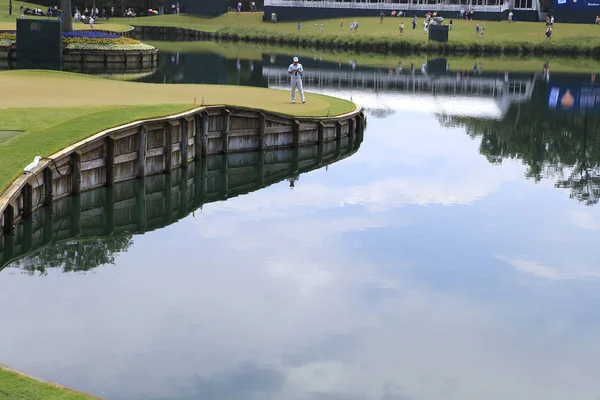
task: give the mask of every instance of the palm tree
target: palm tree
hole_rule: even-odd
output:
[[[72,19],[72,11],[71,0],[60,0],[60,4],[62,12],[62,26],[63,32],[73,32]]]

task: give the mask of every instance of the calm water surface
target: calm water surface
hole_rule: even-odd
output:
[[[218,197],[178,222],[141,234],[61,242],[7,265],[0,273],[1,319],[0,361],[33,374],[112,399],[462,399],[599,399],[600,303],[600,208],[596,203],[600,194],[600,117],[596,108],[597,88],[589,75],[497,73],[447,73],[442,69],[402,66],[402,71],[304,60],[306,89],[352,98],[368,108],[368,126],[358,152],[323,168],[300,174],[291,185],[289,171],[282,173],[280,182],[260,189],[255,177],[248,178],[248,195]],[[209,82],[284,87],[286,57],[265,55],[262,61],[226,60],[210,54],[174,55],[147,82]],[[221,63],[215,71],[198,74],[211,58]]]

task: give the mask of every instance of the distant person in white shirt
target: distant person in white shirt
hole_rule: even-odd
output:
[[[302,81],[303,69],[302,65],[298,61],[298,57],[293,57],[293,64],[290,65],[288,69],[288,73],[291,77],[292,102],[295,103],[296,89],[298,89],[301,95],[302,103],[305,103],[305,98],[303,90]]]
[[[90,17],[89,22],[90,27],[93,31],[94,27],[94,23],[95,21],[93,17]]]

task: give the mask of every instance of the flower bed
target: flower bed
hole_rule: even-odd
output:
[[[80,50],[103,51],[117,51],[140,50],[152,50],[155,48],[137,40],[123,37],[117,34],[92,31],[76,31],[72,32],[63,32],[63,46],[65,50]],[[16,44],[16,32],[8,32],[6,33],[0,33],[0,48],[5,47],[9,47]]]

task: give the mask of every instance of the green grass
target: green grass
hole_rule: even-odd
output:
[[[0,0],[0,30],[13,30],[16,28],[16,24],[15,20],[20,17],[20,7],[22,3],[25,8],[40,8],[45,12],[48,7],[38,5],[32,3],[13,0],[13,5],[12,16],[9,16],[9,0]],[[104,30],[118,32],[123,32],[132,28],[126,22],[121,19],[116,23],[99,20],[95,22],[96,30]],[[90,30],[89,24],[77,23],[73,20],[73,26],[75,30]],[[28,19],[46,19],[46,17],[37,17],[27,16]]]
[[[261,60],[264,54],[285,54],[294,55],[298,54],[302,57],[312,59],[316,57],[325,61],[346,63],[350,58],[360,66],[395,68],[400,62],[404,67],[412,63],[419,65],[436,56],[426,55],[408,55],[402,56],[391,54],[385,54],[364,52],[340,51],[310,48],[299,49],[293,46],[264,45],[249,43],[241,43],[206,41],[198,42],[146,42],[162,51],[186,53],[207,52],[215,53],[229,59]],[[456,71],[471,70],[475,63],[482,62],[486,71],[507,72],[505,71],[534,72],[542,71],[544,63],[548,62],[552,71],[559,72],[594,73],[600,72],[600,61],[592,58],[571,58],[549,57],[541,58],[517,56],[492,57],[452,56],[444,56],[448,61],[451,70]]]
[[[170,115],[192,108],[195,96],[198,104],[203,96],[207,105],[233,105],[257,108],[298,116],[327,116],[328,109],[334,116],[355,110],[355,105],[349,101],[315,94],[307,94],[307,104],[291,104],[289,92],[262,88],[209,85],[161,85],[114,81],[83,75],[58,72],[17,70],[0,72],[0,86],[8,93],[22,93],[18,96],[0,96],[0,131],[26,131],[0,143],[0,193],[2,193],[36,155],[48,156],[102,130],[138,120]]]
[[[0,368],[0,399],[5,400],[94,400],[95,398],[46,383],[41,382]]]
[[[211,18],[182,14],[135,18],[130,24],[138,26],[169,26],[195,29],[211,32],[228,31],[242,33],[255,31],[300,36],[304,38],[347,38],[354,37],[399,39],[425,42],[427,36],[423,32],[423,15],[417,15],[419,19],[416,30],[411,29],[411,18],[386,17],[381,25],[378,17],[357,17],[359,24],[359,30],[356,34],[349,31],[349,23],[355,18],[346,18],[344,28],[341,32],[338,19],[327,19],[301,22],[301,31],[298,31],[296,22],[280,22],[276,24],[262,21],[262,13],[228,13],[216,18]],[[544,23],[520,22],[510,24],[506,21],[499,22],[485,21],[486,29],[486,38],[478,39],[475,35],[475,26],[483,21],[466,21],[454,19],[454,28],[450,34],[450,41],[465,42],[528,42],[537,43],[546,42]],[[556,42],[566,39],[571,43],[586,43],[591,40],[600,42],[600,27],[592,24],[555,24],[552,42]],[[325,24],[325,32],[315,32],[314,23]],[[399,36],[398,25],[404,21],[405,27],[404,35]]]

